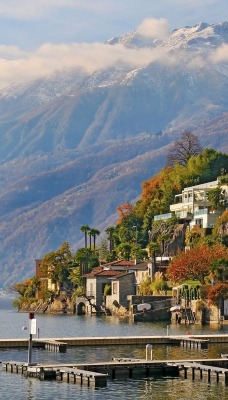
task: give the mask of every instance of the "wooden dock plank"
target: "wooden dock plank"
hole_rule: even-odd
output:
[[[77,337],[55,338],[51,338],[33,339],[33,346],[38,348],[41,344],[41,341],[51,341],[67,343],[68,346],[91,346],[128,345],[136,345],[151,344],[168,345],[173,343],[173,341],[190,340],[195,343],[196,339],[199,343],[203,341],[208,341],[208,343],[228,343],[228,334],[219,334],[215,335],[185,335],[150,336],[140,336],[110,337]],[[28,339],[0,339],[0,348],[13,348],[28,347]]]

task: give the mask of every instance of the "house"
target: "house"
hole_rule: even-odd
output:
[[[106,296],[105,303],[105,305],[108,309],[113,310],[113,306],[118,308],[121,306],[125,308],[129,308],[129,304],[128,295],[134,295],[135,293],[135,276],[134,272],[126,273],[128,272],[123,272],[110,279],[111,281],[111,295]]]
[[[144,280],[149,273],[148,264],[146,263],[137,263],[134,261],[119,260],[107,263],[95,268],[88,274],[84,275],[86,279],[86,298],[98,308],[103,306],[107,298],[109,299],[109,305],[115,301],[125,307],[127,304],[127,295],[132,294],[132,295],[137,293],[138,286],[141,280]],[[110,285],[111,294],[105,298],[104,295],[105,286]]]
[[[136,295],[139,291],[139,286],[142,281],[144,281],[149,275],[152,279],[156,271],[164,272],[170,259],[160,257],[156,264],[155,269],[153,266],[151,261],[140,262],[134,261],[119,260],[108,263],[95,268],[88,274],[85,275],[86,281],[86,298],[94,308],[98,309],[104,306],[112,310],[114,303],[118,307],[122,306],[128,308],[129,302],[127,296],[130,295]],[[111,294],[104,296],[105,285],[110,285]]]
[[[206,183],[184,188],[182,193],[175,195],[174,203],[170,205],[170,213],[155,216],[153,220],[159,220],[171,218],[172,216],[176,216],[180,221],[187,222],[191,230],[196,224],[203,228],[213,228],[216,222],[217,218],[221,215],[221,211],[212,209],[211,204],[207,196],[209,191],[216,188],[221,187],[221,189],[225,191],[225,197],[228,201],[228,185],[223,185],[219,186],[219,181],[217,180]]]
[[[96,305],[96,307],[100,307],[103,305],[104,301],[104,291],[105,287],[107,284],[111,285],[110,278],[114,277],[120,274],[121,273],[118,271],[105,269],[107,270],[105,270],[98,268],[93,269],[89,274],[83,275],[86,279],[86,298],[90,300],[92,304]]]

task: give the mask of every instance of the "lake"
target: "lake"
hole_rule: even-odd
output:
[[[50,381],[41,382],[32,378],[26,378],[20,375],[3,372],[0,367],[0,377],[1,399],[12,400],[15,396],[16,400],[49,400],[58,399],[69,400],[78,399],[85,400],[89,399],[112,400],[119,398],[123,399],[142,400],[152,399],[161,400],[189,400],[190,394],[192,399],[223,400],[228,399],[228,388],[221,384],[217,385],[213,383],[208,385],[206,381],[194,381],[177,379],[154,379],[150,378],[126,380],[109,380],[106,388],[94,389],[62,382]],[[128,336],[167,335],[167,323],[143,323],[132,324],[126,319],[122,320],[114,317],[99,317],[56,315],[47,315],[43,314],[36,316],[40,332],[40,337],[97,336]],[[38,349],[33,349],[33,362],[57,363],[92,361],[107,361],[114,357],[126,357],[145,358],[145,346],[116,346],[98,347],[93,346],[89,347],[81,347],[69,348],[66,353],[56,353]],[[22,329],[29,326],[28,314],[19,313],[11,307],[11,300],[0,298],[0,338],[28,338],[29,330]],[[153,346],[153,359],[184,359],[220,357],[221,353],[228,352],[227,346],[221,345],[210,345],[208,349],[202,350],[181,348],[177,346]],[[171,325],[169,329],[169,334],[184,334],[189,330],[192,334],[211,333],[228,333],[228,325],[224,326],[223,330],[219,331],[217,326],[212,327],[196,325],[187,326]],[[2,349],[0,353],[0,361],[28,361],[27,349]]]

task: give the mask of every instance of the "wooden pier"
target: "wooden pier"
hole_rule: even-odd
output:
[[[174,338],[174,336],[171,340],[174,344],[177,343],[179,344],[183,347],[193,348],[200,349],[207,349],[209,344],[209,340],[196,338],[194,337],[178,337]]]
[[[21,362],[9,361],[11,362],[3,362],[2,367],[6,372],[17,373],[21,374],[27,377],[31,377],[41,379],[39,380],[55,379],[60,381],[64,381],[68,383],[78,383],[82,385],[98,387],[102,387],[107,385],[107,374],[81,369],[74,365],[71,366],[67,365],[51,365],[33,364],[29,364]]]
[[[67,343],[62,341],[45,339],[36,339],[34,340],[33,341],[33,345],[35,348],[34,343],[36,346],[38,345],[43,348],[50,351],[61,352],[66,352],[67,348]]]
[[[184,374],[184,378],[186,379],[188,378],[188,374],[189,370],[192,380],[196,380],[196,372],[199,372],[198,377],[202,380],[204,376],[203,375],[205,374],[207,378],[207,382],[211,384],[212,376],[213,374],[217,383],[221,380],[221,376],[223,379],[226,387],[227,385],[228,387],[228,368],[224,368],[213,365],[206,365],[203,363],[199,363],[194,361],[192,362],[185,362],[181,361],[179,362],[173,363],[169,363],[170,366],[174,366],[178,367],[181,372],[182,370]]]
[[[42,347],[42,342],[44,343],[48,341],[65,343],[68,346],[89,346],[130,345],[146,345],[149,343],[153,345],[157,344],[160,345],[166,345],[177,344],[197,348],[211,344],[228,343],[228,334],[200,335],[193,335],[187,334],[185,335],[178,335],[156,336],[138,336],[108,337],[78,337],[56,338],[51,338],[33,339],[33,347]],[[28,347],[28,339],[0,339],[0,348],[13,348]]]
[[[208,383],[212,383],[214,375],[216,384],[222,380],[228,386],[228,360],[223,358],[218,359],[204,360],[162,360],[128,359],[113,359],[112,361],[95,363],[71,364],[60,364],[56,365],[38,364],[30,364],[11,361],[2,363],[2,367],[6,372],[15,373],[19,373],[25,376],[37,378],[41,380],[53,379],[69,383],[98,387],[102,387],[107,385],[107,379],[132,379],[147,378],[152,376],[169,377],[179,377],[183,372],[185,380],[190,376],[194,381],[198,372],[200,380],[206,377]]]

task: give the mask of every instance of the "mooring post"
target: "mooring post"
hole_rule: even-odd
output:
[[[29,336],[28,349],[28,364],[29,366],[32,362],[32,335],[31,332]]]
[[[148,362],[148,352],[150,349],[150,360],[152,361],[153,356],[152,351],[152,345],[151,344],[147,344],[146,347],[146,359]]]

